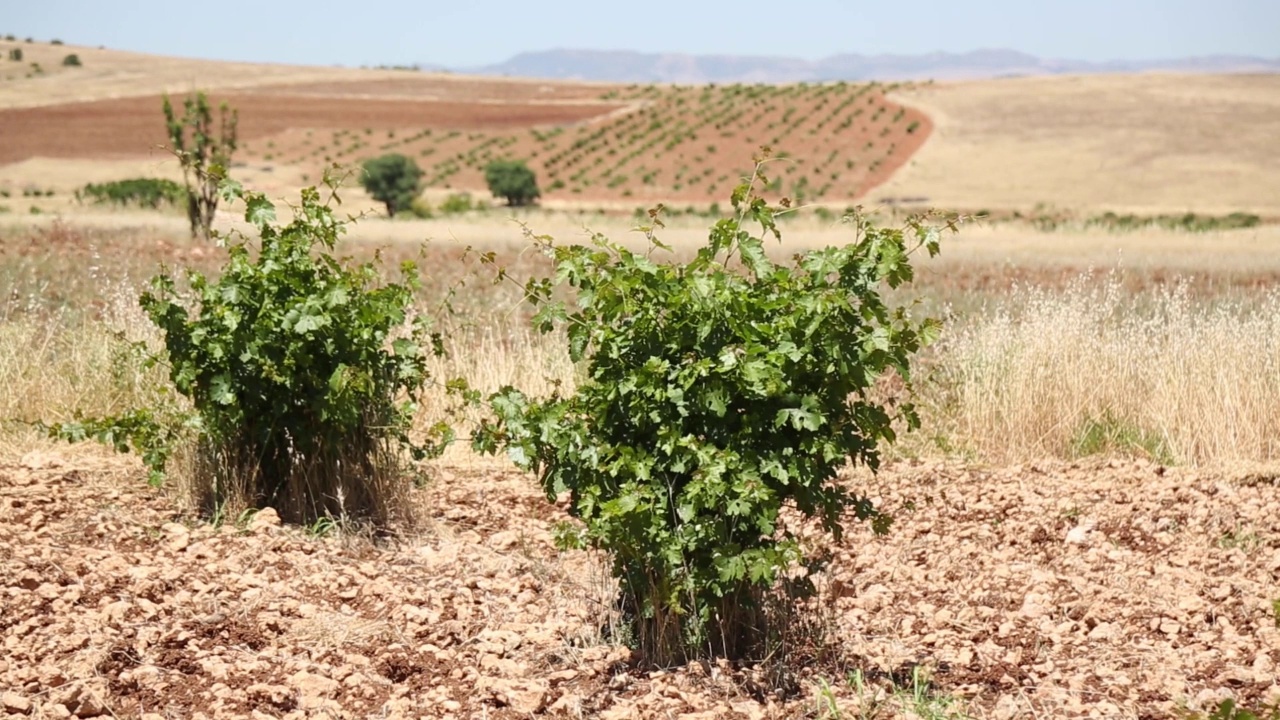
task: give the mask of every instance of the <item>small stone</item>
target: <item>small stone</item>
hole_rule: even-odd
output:
[[[1067,544],[1078,545],[1084,545],[1089,543],[1091,533],[1093,532],[1095,525],[1091,522],[1085,522],[1071,529],[1067,534],[1065,541]]]
[[[731,703],[731,707],[734,712],[751,720],[762,720],[766,717],[765,709],[757,702],[753,700],[745,700]]]
[[[1049,614],[1046,605],[1047,598],[1039,593],[1032,592],[1027,594],[1019,611],[1022,616],[1034,620]],[[1003,624],[1001,628],[1002,636],[1006,634]]]
[[[551,673],[545,677],[552,683],[562,683],[576,679],[579,675],[579,671],[570,669]],[[692,667],[702,667],[695,663]]]
[[[0,697],[0,704],[8,713],[24,715],[30,713],[32,707],[30,701],[14,692],[4,692]]]
[[[252,533],[259,534],[265,533],[272,529],[277,528],[281,525],[281,520],[276,510],[270,507],[265,507],[254,514],[247,527],[248,531]]]
[[[169,522],[161,526],[160,531],[163,536],[161,543],[164,548],[171,552],[178,552],[183,550],[191,544],[190,530],[181,524]]]
[[[582,697],[573,693],[566,693],[548,708],[548,713],[557,716],[565,716],[582,717]]]
[[[495,676],[511,678],[522,677],[525,673],[525,668],[520,664],[512,660],[503,659],[495,655],[489,654],[482,657],[479,664],[482,669]]]
[[[1105,640],[1110,639],[1115,636],[1116,632],[1115,627],[1111,623],[1101,622],[1090,631],[1088,635],[1088,639],[1093,640]]]
[[[85,692],[80,696],[78,704],[74,711],[74,715],[79,718],[92,718],[102,715],[106,712],[104,705],[92,692]]]
[[[292,694],[289,688],[279,685],[270,685],[262,683],[257,683],[249,686],[246,690],[246,694],[249,698],[269,703],[274,705],[281,706],[286,703]]]
[[[288,685],[298,692],[298,707],[303,711],[322,708],[326,703],[341,687],[339,683],[329,678],[304,671],[300,671],[288,678]]]
[[[519,713],[532,715],[540,712],[545,708],[548,691],[548,683],[539,680],[519,681],[481,677],[477,682],[476,689],[491,692],[496,699]]]

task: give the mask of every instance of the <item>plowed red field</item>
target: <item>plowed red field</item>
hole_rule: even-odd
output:
[[[769,167],[770,194],[799,200],[849,204],[893,175],[925,143],[933,125],[921,111],[897,105],[885,95],[896,86],[839,83],[822,85],[693,87],[615,86],[408,74],[403,77],[280,84],[211,93],[211,99],[238,108],[240,117],[238,163],[296,170],[296,177],[317,178],[334,163],[351,166],[383,153],[403,153],[420,163],[427,188],[487,193],[483,168],[493,159],[524,159],[535,172],[544,197],[591,202],[620,202],[648,206],[658,202],[727,202],[732,189],[753,170],[763,147],[769,147],[781,161]],[[0,109],[0,165],[36,158],[104,160],[153,156],[167,141],[158,96],[150,95],[86,102]]]
[[[226,101],[240,112],[239,136],[247,143],[295,128],[319,128],[344,130],[421,128],[426,127],[472,130],[519,129],[538,126],[574,123],[612,111],[618,107],[595,103],[443,100],[420,100],[249,93],[211,96],[213,103]],[[146,153],[167,143],[160,97],[153,96],[0,111],[0,165],[34,157],[89,159],[128,157]]]

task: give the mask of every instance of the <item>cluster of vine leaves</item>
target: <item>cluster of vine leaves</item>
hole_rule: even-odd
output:
[[[549,498],[568,492],[570,513],[585,523],[578,542],[609,552],[624,594],[646,615],[661,609],[706,620],[720,598],[740,596],[744,586],[769,587],[785,567],[803,557],[795,537],[779,527],[780,512],[790,505],[838,537],[848,510],[883,534],[891,519],[835,478],[848,460],[878,468],[881,444],[895,441],[894,422],[917,428],[920,419],[910,402],[878,401],[871,388],[885,371],[894,371],[910,386],[910,358],[939,333],[936,319],[915,320],[906,307],[891,308],[880,292],[913,280],[909,255],[919,246],[936,255],[942,229],[956,230],[956,218],[938,227],[919,217],[900,229],[876,228],[854,215],[851,243],[795,255],[790,265],[775,264],[765,253],[764,237],[781,238],[776,218],[787,206],[772,206],[753,192],[758,176],[733,191],[734,217],[715,222],[707,242],[690,262],[654,262],[652,250],[670,250],[653,235],[662,220],[645,229],[651,252],[637,253],[597,235],[589,246],[555,246],[548,237],[533,237],[554,260],[555,276],[528,281],[526,295],[538,309],[534,324],[545,333],[563,325],[573,360],[585,363],[585,378],[573,393],[536,400],[509,386],[489,398],[492,417],[472,436],[475,449],[491,453],[504,450],[518,466],[536,472]],[[573,289],[567,302],[553,291],[561,284]],[[747,222],[761,227],[758,235],[743,229]]]
[[[835,477],[849,460],[877,469],[882,445],[895,441],[895,423],[915,429],[920,421],[910,402],[872,392],[883,374],[893,371],[910,387],[912,356],[937,336],[939,323],[890,305],[880,293],[913,280],[910,256],[920,248],[935,256],[942,230],[956,230],[956,217],[936,226],[927,218],[910,218],[902,228],[880,228],[853,214],[851,242],[794,255],[790,264],[777,264],[764,252],[765,237],[782,240],[776,217],[789,209],[787,201],[771,206],[753,190],[767,181],[759,170],[732,193],[733,217],[717,221],[692,261],[654,260],[654,252],[671,250],[656,237],[660,208],[651,212],[648,253],[636,253],[597,234],[590,245],[559,246],[546,236],[529,236],[554,260],[554,276],[529,279],[523,286],[538,330],[549,333],[563,326],[573,361],[584,364],[585,378],[573,392],[536,400],[509,386],[487,398],[491,416],[472,434],[472,447],[487,454],[504,450],[518,466],[535,472],[549,498],[570,494],[569,512],[584,524],[575,542],[609,552],[624,595],[633,598],[642,614],[661,608],[707,620],[717,601],[749,587],[770,587],[783,569],[804,558],[796,538],[778,524],[784,507],[793,507],[839,538],[847,512],[886,533],[892,519]],[[226,182],[224,196],[242,201],[262,240],[256,259],[243,239],[230,244],[228,264],[216,282],[188,273],[197,302],[191,309],[177,302],[174,278],[161,274],[140,302],[164,333],[171,378],[196,409],[186,415],[139,410],[115,417],[44,426],[50,435],[73,441],[91,437],[144,456],[153,482],[160,482],[177,436],[189,430],[221,437],[282,426],[325,442],[375,411],[385,429],[418,457],[437,456],[455,436],[445,423],[432,428],[430,441],[417,445],[407,434],[416,399],[428,381],[428,356],[444,354],[444,340],[416,322],[408,336],[392,341],[392,332],[404,324],[417,288],[417,268],[406,263],[402,282],[379,285],[374,264],[348,268],[330,256],[344,228],[314,188],[306,190],[289,226],[276,226],[274,206],[263,196]],[[479,401],[463,379],[447,382],[450,393]]]
[[[275,207],[263,194],[246,191],[235,181],[222,182],[223,199],[243,201],[246,220],[257,229],[257,251],[238,233],[226,239],[228,258],[216,282],[189,270],[190,307],[182,301],[174,276],[161,272],[139,299],[142,307],[164,335],[164,354],[148,356],[149,364],[164,363],[176,388],[195,411],[178,407],[133,409],[118,416],[42,425],[49,436],[74,441],[92,438],[123,451],[135,450],[146,463],[153,486],[162,483],[169,460],[180,439],[192,432],[220,441],[231,441],[260,453],[322,454],[325,447],[366,431],[386,435],[419,458],[438,455],[453,437],[447,424],[432,428],[425,443],[412,440],[408,431],[428,378],[429,357],[444,354],[443,337],[430,332],[423,317],[411,314],[419,283],[417,266],[407,261],[401,268],[401,282],[382,282],[376,262],[347,265],[332,256],[346,224],[333,214],[337,180],[325,178],[333,194],[324,202],[315,187],[304,190],[290,224],[277,225]]]

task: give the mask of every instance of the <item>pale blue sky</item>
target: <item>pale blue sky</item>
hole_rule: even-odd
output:
[[[1163,58],[1211,54],[1238,54],[1280,58],[1280,0],[931,0],[856,2],[797,0],[712,3],[687,0],[548,0],[537,2],[371,0],[336,2],[288,0],[211,0],[205,3],[173,0],[0,0],[0,32],[79,44],[202,58],[349,65],[422,62],[456,68],[499,62],[520,51],[560,48],[669,52],[783,55],[812,59],[839,53],[915,53],[1009,47],[1043,57],[1101,61]]]

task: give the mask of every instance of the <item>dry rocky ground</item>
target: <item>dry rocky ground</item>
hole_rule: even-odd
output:
[[[876,539],[866,527],[852,526],[819,581],[825,642],[817,665],[796,665],[792,694],[773,694],[755,669],[710,664],[654,673],[633,666],[629,652],[606,639],[608,585],[597,558],[555,552],[551,535],[564,510],[544,501],[528,478],[502,470],[447,468],[421,493],[426,516],[423,532],[388,543],[280,526],[272,511],[216,525],[183,514],[172,498],[141,483],[137,465],[77,448],[0,460],[0,717],[220,718],[830,717],[913,717],[887,689],[921,664],[958,717],[1164,717],[1227,695],[1256,704],[1280,694],[1280,607],[1280,484],[1268,473],[1197,472],[1126,460],[979,470],[939,464],[898,464],[874,478],[852,475],[899,515],[891,535]],[[872,687],[860,699],[841,674],[860,669]],[[830,697],[814,697],[819,676],[830,680]]]

